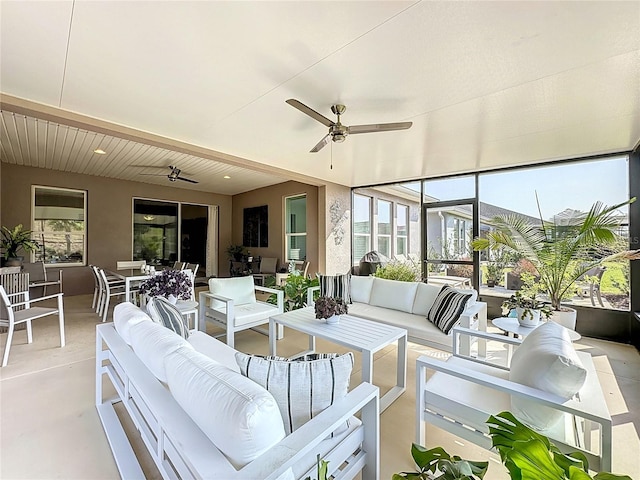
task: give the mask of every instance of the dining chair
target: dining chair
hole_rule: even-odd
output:
[[[186,263],[184,267],[184,271],[188,269],[192,271],[194,279],[196,277],[199,266],[199,264],[197,263]]]
[[[40,261],[39,262],[29,263],[23,263],[22,273],[29,273],[29,278],[30,298],[35,299],[35,298],[47,295],[47,287],[53,286],[57,286],[58,292],[62,292],[62,270],[58,269],[50,269],[50,271],[45,267],[44,262]]]
[[[185,267],[185,263],[183,262],[175,261],[172,267],[173,270],[183,270]]]
[[[122,296],[124,299],[125,293],[125,281],[120,279],[116,280],[108,280],[106,271],[99,267],[94,267],[100,283],[100,293],[98,303],[98,315],[102,317],[102,322],[106,322],[111,297]]]
[[[264,286],[266,277],[276,277],[278,258],[270,257],[262,257],[260,264],[260,268],[259,273],[253,273],[254,280],[258,281],[258,284]]]
[[[92,304],[92,309],[97,312],[99,312],[102,301],[101,281],[100,276],[98,272],[99,267],[93,265],[89,265],[89,268],[92,273],[94,280],[94,290]],[[106,276],[108,281],[114,286],[120,284],[124,285],[124,281],[119,277],[117,277],[106,271]]]
[[[64,318],[62,292],[55,294],[31,300],[27,291],[9,294],[5,290],[4,286],[0,285],[0,299],[2,303],[2,307],[7,313],[7,320],[0,320],[0,326],[4,326],[8,328],[8,333],[1,366],[3,367],[7,365],[13,335],[16,325],[25,324],[27,333],[27,343],[33,343],[32,327],[31,322],[36,319],[51,315],[58,315],[59,319],[60,339],[60,346],[65,347]],[[57,298],[57,307],[36,307],[32,306],[34,303]],[[28,274],[18,274],[25,275],[28,282]],[[23,300],[19,301],[22,295]]]

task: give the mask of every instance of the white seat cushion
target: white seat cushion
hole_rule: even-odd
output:
[[[509,378],[515,382],[558,395],[565,399],[571,399],[582,387],[586,379],[586,371],[573,346],[567,330],[554,322],[549,321],[534,329],[523,341],[513,354]],[[563,417],[562,412],[543,406],[536,402],[524,399],[513,397],[511,401],[511,411],[522,421],[537,430],[544,430],[550,428]]]
[[[209,279],[209,289],[211,293],[230,298],[234,301],[234,305],[252,303],[256,302],[254,281],[252,276],[244,277],[222,278],[213,278]],[[224,303],[216,300],[212,300],[211,308],[218,308],[224,305]]]
[[[374,277],[372,289],[369,304],[372,305],[410,313],[412,312],[416,294],[418,282],[404,282],[385,279]]]
[[[214,444],[229,460],[237,468],[241,468],[274,446],[285,437],[284,427],[278,406],[272,395],[258,384],[197,352],[181,349],[170,354],[165,361],[168,386],[175,399]]]
[[[122,302],[114,307],[113,315],[114,325],[118,333],[128,345],[131,345],[130,328],[137,323],[144,321],[153,321],[142,309],[130,302]]]
[[[166,382],[167,380],[164,361],[165,357],[177,350],[183,348],[193,350],[193,348],[184,338],[160,324],[153,322],[147,322],[143,321],[134,325],[130,328],[131,344],[133,349],[136,354],[153,374],[162,382]]]
[[[234,325],[239,326],[250,324],[262,320],[267,324],[269,316],[278,314],[278,310],[276,306],[260,302],[251,303],[238,305],[234,305],[234,310],[235,314]],[[226,316],[226,308],[216,308],[213,310],[221,315],[215,317],[219,319]]]

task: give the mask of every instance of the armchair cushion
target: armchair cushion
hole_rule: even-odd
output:
[[[182,349],[174,352],[166,358],[167,382],[172,395],[205,434],[236,468],[241,468],[271,448],[285,437],[283,422],[276,402],[271,394],[258,384],[211,359],[197,352]]]
[[[265,357],[249,355],[239,352],[235,355],[241,373],[265,388],[273,395],[279,407],[287,434],[294,431],[337,400],[347,395],[354,360],[352,352],[342,355],[333,354],[312,355],[293,360],[276,357]]]
[[[213,278],[209,279],[209,289],[211,293],[233,299],[235,305],[239,305],[252,303],[256,303],[255,288],[254,280],[252,276],[244,277],[222,278]],[[217,308],[224,307],[224,303],[216,300],[212,300],[212,308]]]
[[[175,305],[171,304],[165,297],[152,297],[147,304],[147,310],[150,316],[153,321],[162,325],[171,330],[185,339],[189,337],[189,331],[184,321],[182,314]]]
[[[565,328],[554,322],[549,321],[535,329],[527,336],[513,354],[509,377],[512,381],[558,395],[566,399],[573,397],[584,385],[586,378],[586,370],[576,352]],[[541,405],[525,399],[512,397],[511,403],[512,411],[521,421],[538,430],[542,430],[552,427],[562,416],[562,412]]]
[[[250,324],[258,320],[267,318],[271,315],[275,315],[279,313],[276,306],[269,304],[258,302],[236,305],[234,311],[235,312],[234,325],[238,327],[246,324]],[[226,319],[226,314],[224,306],[223,308],[214,308],[214,311],[221,315],[218,316],[219,319]]]
[[[331,276],[318,274],[317,276],[319,280],[320,290],[320,296],[324,296],[338,298],[342,298],[346,304],[352,303],[350,292],[351,288],[350,286],[351,274],[346,274]]]
[[[452,328],[459,322],[461,313],[466,309],[467,302],[472,298],[472,292],[466,293],[457,290],[447,285],[443,285],[428,313],[427,318],[430,321],[442,331],[448,335]]]

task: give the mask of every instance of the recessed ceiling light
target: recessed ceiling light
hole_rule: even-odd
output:
[[[103,155],[107,153],[107,152],[101,149],[96,149],[95,148],[94,153],[97,154]]]
[[[226,175],[222,178],[227,179],[229,179],[232,178],[228,175]]]

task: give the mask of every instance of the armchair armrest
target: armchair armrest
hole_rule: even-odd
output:
[[[484,302],[477,301],[471,305],[468,305],[460,315],[459,323],[462,328],[472,328],[479,331],[486,331],[487,327],[487,304]],[[471,337],[460,338],[460,350],[466,355],[470,355],[471,349]],[[478,355],[482,357],[486,357],[486,339],[478,339]],[[458,347],[455,336],[454,338],[453,346],[454,352]],[[477,316],[477,324],[475,319]]]
[[[320,290],[320,286],[312,286],[307,289],[307,306],[313,306],[315,305],[314,296],[314,292]]]
[[[30,306],[30,304],[38,302],[45,300],[56,298],[60,301],[61,301],[63,294],[61,291],[60,293],[49,295],[43,297],[39,297],[34,299],[31,299],[21,302],[12,303],[11,306],[13,307],[27,305],[25,306]],[[23,294],[26,292],[20,292],[17,294],[10,294],[12,295],[16,295]]]
[[[256,291],[261,291],[267,293],[275,294],[277,301],[276,305],[279,313],[284,313],[284,291],[279,289],[272,288],[256,285],[255,288]]]

